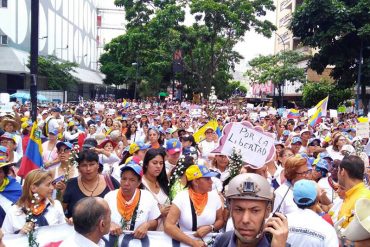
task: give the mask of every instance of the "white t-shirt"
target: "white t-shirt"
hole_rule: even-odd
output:
[[[105,245],[104,241],[102,240],[100,240],[98,244],[95,243],[89,239],[88,239],[82,235],[76,232],[74,234],[62,242],[59,246],[60,247],[100,247],[104,247]]]
[[[325,190],[326,192],[326,196],[327,194],[328,200],[329,198],[332,203],[334,199],[334,192],[328,181],[328,177],[325,177],[321,178],[318,182],[318,184],[320,188]]]
[[[26,216],[21,209],[21,208],[16,205],[13,205],[7,213],[3,223],[2,229],[5,235],[6,234],[12,234],[22,229],[26,222]],[[54,205],[50,204],[47,209],[48,210],[45,215],[45,217],[49,225],[54,225],[61,224],[66,222],[65,219],[64,212],[61,204],[58,200],[54,200]],[[45,203],[49,203],[48,201]]]
[[[293,213],[287,214],[289,231],[287,242],[292,246],[297,247],[325,247],[332,246],[334,247],[339,246],[338,238],[334,228],[320,216],[310,209],[299,209]]]
[[[160,187],[160,189],[158,193],[153,193],[155,192],[151,191],[149,186],[147,182],[143,176],[142,181],[142,183],[145,187],[152,195],[157,202],[157,203],[161,205],[165,205],[169,204],[169,199],[168,197]]]
[[[199,143],[199,147],[201,151],[203,159],[204,158],[208,158],[208,157],[212,151],[216,148],[218,144],[216,142],[212,141],[209,142],[205,140],[204,140]]]
[[[288,182],[285,182],[279,187],[274,191],[275,196],[273,213],[274,212],[275,212],[277,208],[280,204],[282,202],[279,212],[283,213],[281,214],[286,214],[291,213],[297,210],[299,208],[298,207],[293,200],[293,193],[292,188],[291,186],[288,192],[289,184]],[[284,200],[282,203],[283,198],[286,193],[286,195]]]
[[[185,232],[192,232],[192,215],[191,210],[190,199],[188,190],[185,190],[178,193],[173,201],[173,203],[179,208],[180,212],[180,217],[178,222],[181,230]],[[215,189],[208,193],[208,199],[207,204],[204,209],[201,215],[197,215],[197,227],[214,224],[216,220],[216,211],[221,208],[222,204],[221,199],[219,195]]]
[[[134,229],[138,228],[140,225],[148,221],[158,219],[161,214],[158,205],[157,201],[155,200],[150,192],[145,190],[141,190],[141,194],[140,198],[139,205],[137,212],[137,216],[135,224]],[[119,192],[119,188],[115,190],[110,192],[106,194],[104,198],[108,203],[110,207],[111,211],[111,221],[121,226],[120,220],[121,222],[122,217],[119,212],[117,206],[117,193]]]

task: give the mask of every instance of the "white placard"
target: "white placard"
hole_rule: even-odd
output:
[[[258,116],[259,115],[255,112],[251,112],[249,115],[249,118],[253,120],[257,120]]]
[[[249,103],[247,103],[247,109],[253,109],[254,107],[254,105]]]
[[[269,108],[268,114],[271,115],[276,115],[277,114],[277,110],[275,108],[271,108],[270,110]]]
[[[274,143],[274,139],[270,136],[263,132],[261,127],[258,132],[251,124],[246,122],[242,123],[238,123],[230,123],[226,125],[222,137],[219,141],[219,147],[214,151],[227,155],[231,155],[234,147],[236,150],[240,150],[243,161],[251,165],[255,168],[259,168],[265,165],[265,163],[272,159],[275,151]]]
[[[363,138],[369,138],[369,123],[357,123],[356,126],[356,136],[359,136]]]
[[[266,117],[267,116],[267,112],[263,111],[260,112],[260,117]]]
[[[337,118],[338,117],[338,113],[337,110],[330,109],[329,111],[330,113],[330,117],[333,118]]]
[[[11,113],[13,112],[13,108],[12,110],[13,106],[17,103],[13,102],[10,102],[6,103],[0,103],[0,112]]]
[[[10,95],[7,93],[0,93],[0,103],[5,103],[5,104],[10,102]]]

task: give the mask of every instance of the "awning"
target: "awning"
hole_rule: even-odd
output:
[[[78,67],[78,68],[75,69],[75,72],[71,72],[71,74],[79,79],[84,83],[94,84],[103,85],[103,79],[105,79],[105,75],[99,72],[90,70],[84,69]]]
[[[29,57],[29,52],[23,51],[12,47],[6,46],[0,46],[0,73],[15,74],[28,73],[30,72],[26,65],[28,61]],[[77,72],[71,72],[72,75],[78,78],[81,82],[85,83],[103,85],[103,80],[105,77],[105,75],[97,71],[85,69],[79,67],[74,70]]]
[[[29,73],[29,70],[26,65],[28,61],[29,53],[21,50],[6,46],[0,46],[0,73],[18,74],[23,73]]]

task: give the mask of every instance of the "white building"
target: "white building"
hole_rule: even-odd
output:
[[[68,93],[68,99],[72,100],[82,95],[86,98],[93,98],[96,88],[103,85],[104,75],[97,71],[101,44],[99,40],[105,40],[104,35],[99,37],[99,33],[98,20],[102,18],[98,14],[99,8],[104,7],[105,2],[112,2],[114,1],[100,0],[40,0],[39,9],[39,55],[54,55],[60,59],[75,62],[79,65],[74,74],[81,82],[76,89],[71,89]],[[26,66],[28,60],[30,48],[31,24],[31,1],[27,0],[0,0],[0,92],[7,92],[12,93],[19,89],[29,88],[29,85],[24,75],[30,72]],[[42,90],[47,88],[46,80],[39,80],[38,89]],[[123,21],[124,17],[122,10],[120,13]]]

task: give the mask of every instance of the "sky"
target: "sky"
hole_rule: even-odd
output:
[[[240,42],[236,45],[235,50],[239,52],[244,58],[238,65],[237,63],[235,70],[241,74],[245,72],[247,68],[247,63],[252,59],[260,54],[265,55],[273,54],[274,50],[274,35],[269,39],[260,34],[258,34],[252,30],[247,32],[244,38],[244,41]],[[118,15],[111,15],[109,22],[122,24],[122,17]],[[264,19],[268,20],[275,24],[275,12],[269,11]],[[188,10],[186,14],[185,24],[190,25],[194,22],[194,18],[190,14]],[[114,8],[114,0],[104,0],[103,4],[105,8]],[[112,30],[111,36],[117,35],[117,30]],[[112,36],[107,39],[113,38]]]

